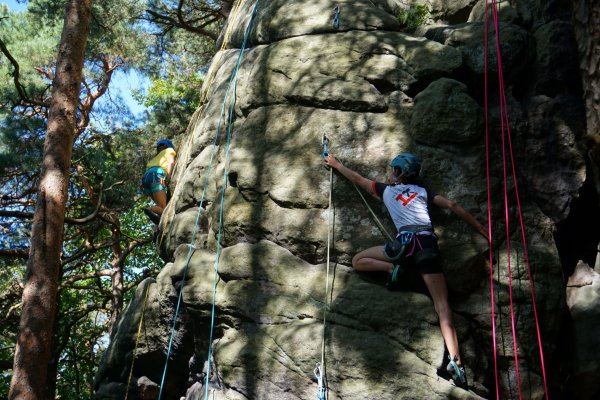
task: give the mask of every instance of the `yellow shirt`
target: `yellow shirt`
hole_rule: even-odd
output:
[[[146,167],[147,169],[153,167],[159,167],[163,169],[169,176],[171,171],[172,165],[176,156],[175,150],[171,148],[166,148],[160,152],[148,162]]]

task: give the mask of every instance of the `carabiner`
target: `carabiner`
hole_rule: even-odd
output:
[[[322,141],[323,148],[323,152],[322,154],[324,158],[328,156],[328,152],[327,147],[329,143],[329,140],[325,134],[323,134]]]
[[[339,5],[336,5],[334,9],[334,18],[332,24],[333,28],[338,29],[340,24],[340,10]]]

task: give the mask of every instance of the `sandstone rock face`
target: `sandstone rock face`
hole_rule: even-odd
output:
[[[581,261],[577,266],[574,273],[569,279],[567,286],[567,302],[573,322],[573,343],[585,343],[586,346],[575,346],[573,379],[571,383],[576,389],[580,399],[591,399],[596,397],[600,388],[600,362],[597,356],[591,349],[596,348],[600,345],[600,340],[597,333],[600,328],[600,309],[599,305],[600,297],[600,274]]]
[[[535,21],[538,16],[551,17],[532,2],[505,10],[501,30],[507,101],[531,275],[527,268],[515,194],[506,199],[510,225],[505,230],[500,117],[497,84],[490,89],[491,209],[495,250],[492,279],[487,260],[487,242],[456,216],[441,209],[431,209],[444,258],[443,263],[470,390],[458,389],[444,372],[446,357],[435,311],[418,275],[410,271],[399,293],[384,290],[385,277],[353,272],[350,261],[356,252],[388,241],[352,185],[323,167],[321,139],[325,133],[331,140],[328,149],[347,165],[371,179],[385,181],[389,162],[399,152],[417,152],[424,160],[423,185],[458,202],[484,224],[487,219],[487,199],[483,89],[483,31],[481,2],[428,2],[437,16],[458,25],[421,27],[422,37],[402,33],[394,14],[408,3],[394,0],[360,1],[275,0],[260,3],[239,70],[231,121],[221,113],[236,61],[254,2],[246,1],[228,19],[227,49],[216,55],[203,90],[209,94],[207,103],[195,114],[179,152],[174,193],[161,223],[157,249],[167,263],[157,278],[143,283],[116,327],[96,379],[97,399],[122,398],[134,359],[132,397],[150,398],[164,377],[163,398],[200,398],[208,390],[213,399],[307,399],[316,397],[315,364],[321,361],[323,340],[329,399],[471,399],[495,397],[490,288],[494,290],[501,398],[513,397],[517,391],[510,301],[513,297],[521,388],[525,398],[542,399],[544,394],[530,286],[532,276],[547,366],[556,360],[565,296],[560,259],[553,238],[554,226],[568,216],[570,203],[585,178],[585,164],[578,144],[583,132],[584,109],[563,74],[551,69],[557,49]],[[381,203],[368,195],[366,201],[388,232],[394,227]],[[332,27],[334,5],[340,5],[340,28]],[[144,329],[134,350],[140,317],[144,315]],[[557,27],[566,33],[569,22],[555,17]],[[514,185],[509,163],[507,185],[510,191]],[[210,360],[209,387],[205,387]]]

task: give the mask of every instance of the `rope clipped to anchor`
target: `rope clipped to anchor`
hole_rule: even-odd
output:
[[[332,222],[333,218],[332,213],[332,200],[333,178],[333,169],[329,168],[330,181],[329,196],[329,206],[328,229],[327,241],[326,270],[326,275],[325,296],[323,318],[322,344],[321,349],[321,363],[317,362],[314,374],[318,385],[317,400],[327,400],[328,396],[326,381],[325,347],[326,339],[326,330],[327,314],[329,307],[329,295],[330,257],[332,230]],[[328,156],[328,150],[329,140],[325,134],[323,134],[322,141],[323,148],[322,155],[324,158]]]

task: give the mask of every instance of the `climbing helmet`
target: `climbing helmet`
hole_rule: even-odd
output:
[[[390,165],[394,168],[399,168],[403,176],[409,178],[413,178],[418,177],[420,172],[421,168],[422,159],[416,155],[408,153],[403,153],[396,156],[392,161]]]
[[[165,147],[170,148],[174,149],[174,145],[173,145],[172,141],[171,141],[167,139],[162,139],[158,141],[157,140],[156,146],[157,150],[160,146],[167,146]]]

